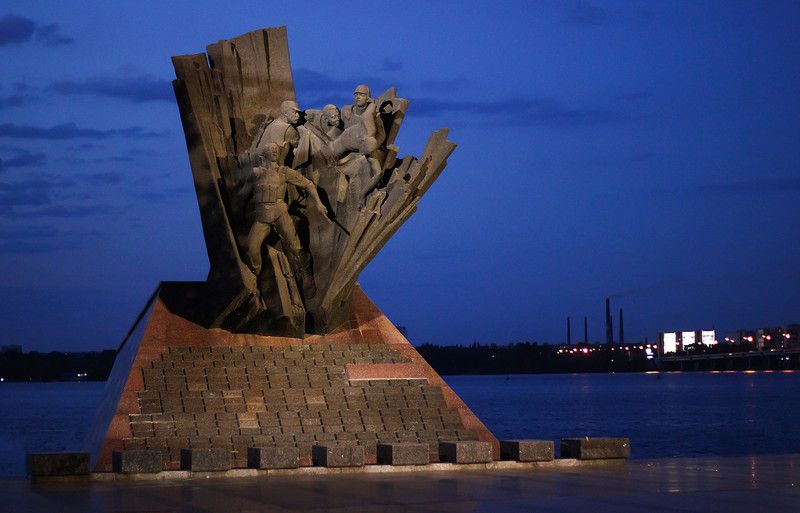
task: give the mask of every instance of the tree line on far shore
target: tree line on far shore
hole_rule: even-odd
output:
[[[484,345],[476,342],[469,345],[435,345],[427,343],[416,347],[419,352],[437,372],[444,375],[467,374],[573,373],[578,372],[637,372],[654,369],[654,365],[641,350],[611,351],[607,346],[595,345],[587,346],[586,353],[579,347],[573,352],[564,351],[563,346],[525,342],[503,345],[490,344]],[[106,350],[93,352],[31,352],[25,353],[13,351],[0,353],[0,380],[5,381],[106,381],[116,358],[116,350]]]

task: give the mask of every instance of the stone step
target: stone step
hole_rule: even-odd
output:
[[[502,460],[508,460],[524,462],[551,461],[554,457],[554,442],[549,440],[508,440],[504,441],[500,441],[500,451]]]
[[[560,451],[562,458],[575,458],[584,460],[601,459],[625,459],[630,457],[630,440],[626,438],[585,437],[583,438],[561,438]]]

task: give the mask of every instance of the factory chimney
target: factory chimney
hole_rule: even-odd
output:
[[[588,344],[588,323],[586,315],[584,318],[584,344]]]
[[[567,330],[567,345],[571,345],[571,321],[570,317],[567,317],[567,326],[566,324]]]
[[[624,334],[623,310],[621,307],[619,310],[619,343],[623,345],[625,341]]]
[[[606,298],[605,308],[606,312],[605,324],[606,330],[606,343],[610,345],[613,344],[613,319],[610,312],[610,298]]]

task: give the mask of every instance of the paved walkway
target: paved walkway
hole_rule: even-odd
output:
[[[611,466],[501,471],[470,471],[379,474],[348,474],[325,476],[284,476],[146,481],[104,481],[33,484],[23,479],[0,479],[0,510],[18,513],[74,513],[261,512],[436,513],[459,512],[690,512],[800,512],[800,455],[763,456],[723,458],[638,460]]]

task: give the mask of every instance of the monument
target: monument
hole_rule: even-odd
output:
[[[489,457],[499,458],[499,442],[356,285],[357,276],[416,208],[418,201],[438,176],[455,147],[445,128],[432,134],[420,158],[401,156],[394,141],[410,103],[393,88],[376,95],[366,84],[353,84],[353,104],[304,106],[295,96],[285,27],[258,30],[207,46],[207,54],[174,57],[175,91],[185,135],[210,266],[205,282],[162,282],[122,344],[87,446],[95,472],[109,471],[137,450],[166,469],[214,467],[258,465],[262,457],[291,461],[294,449],[299,465],[338,461],[331,448],[348,447],[369,464],[406,454],[410,461],[426,460],[411,456],[413,447],[425,446],[431,461],[440,461],[439,443],[489,442]]]

